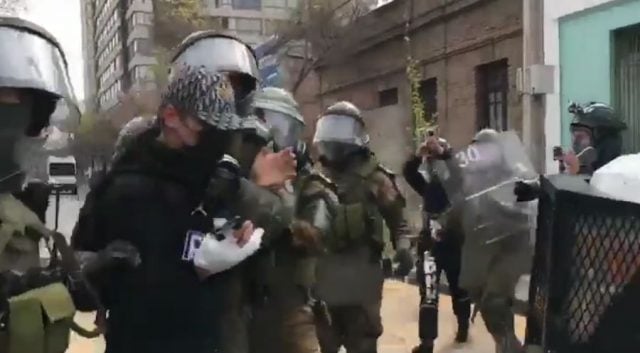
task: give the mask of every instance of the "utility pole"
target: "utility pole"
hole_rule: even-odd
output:
[[[536,170],[541,173],[545,172],[545,161],[546,149],[551,147],[546,145],[545,128],[545,106],[546,102],[545,95],[537,95],[525,92],[522,99],[523,109],[523,139],[529,155]],[[533,65],[540,64],[544,64],[544,0],[523,0],[523,73]],[[527,80],[525,73],[525,80]]]

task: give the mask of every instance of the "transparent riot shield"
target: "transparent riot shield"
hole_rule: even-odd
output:
[[[455,156],[455,163],[447,164],[447,178],[444,185],[452,204],[462,208],[466,240],[479,244],[490,244],[510,235],[529,233],[532,219],[535,215],[535,206],[526,202],[517,202],[514,188],[517,181],[526,180],[534,180],[538,177],[517,134],[512,131],[499,133],[489,141],[475,142],[460,150]]]

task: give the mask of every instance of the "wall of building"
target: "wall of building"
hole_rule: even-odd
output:
[[[555,81],[556,93],[547,96],[546,101],[545,131],[548,146],[569,145],[569,125],[571,117],[567,110],[570,101],[584,102],[594,100],[611,103],[611,30],[640,22],[640,0],[579,0],[565,1],[545,0],[544,9],[544,30],[545,64],[556,66]],[[553,161],[551,147],[547,151],[547,172],[551,173],[557,171],[557,163]]]
[[[509,82],[508,107],[509,127],[520,130],[522,126],[522,113],[515,85],[516,73],[522,62],[522,5],[520,1],[506,0],[480,1],[447,1],[443,6],[441,1],[428,0],[414,2],[417,15],[414,23],[424,23],[412,33],[412,40],[414,57],[419,60],[423,79],[438,78],[438,110],[441,132],[455,147],[468,143],[476,130],[476,66],[507,58]],[[378,91],[390,88],[398,88],[398,104],[408,108],[408,85],[404,70],[406,62],[406,46],[402,37],[404,5],[407,1],[396,1],[375,11],[372,16],[376,16],[375,27],[367,28],[362,31],[381,29],[381,36],[396,31],[397,35],[367,48],[335,65],[321,68],[322,93],[325,100],[350,99],[365,109],[378,108]],[[397,116],[405,126],[410,127],[410,118]],[[406,139],[405,144],[412,143]]]
[[[568,101],[572,100],[580,102],[599,101],[614,105],[612,94],[614,89],[613,70],[613,43],[612,31],[627,26],[640,23],[640,0],[614,2],[606,6],[560,20],[560,38],[561,96],[566,98],[561,101],[562,123],[562,140],[564,145],[568,145],[570,138],[569,123],[571,116],[567,111]]]
[[[469,143],[476,131],[478,108],[477,95],[478,91],[477,66],[504,59],[508,61],[508,80],[507,109],[509,129],[522,130],[522,112],[520,96],[516,88],[516,72],[522,65],[522,2],[511,0],[452,0],[448,1],[416,0],[414,4],[414,23],[418,26],[411,34],[413,57],[418,60],[422,79],[437,78],[437,108],[440,133],[456,148]],[[404,40],[404,15],[408,1],[396,0],[374,11],[359,22],[361,27],[352,31],[362,33],[346,46],[358,48],[355,54],[333,58],[331,64],[319,68],[322,100],[325,106],[337,100],[347,99],[364,109],[373,149],[384,163],[397,172],[401,170],[402,163],[414,149],[409,86],[405,71],[407,50]],[[408,196],[410,217],[413,225],[420,225],[419,198],[401,181],[402,192]],[[397,104],[381,107],[379,92],[397,88]]]
[[[93,111],[96,107],[95,97],[97,88],[96,83],[95,60],[95,53],[96,51],[94,39],[95,35],[94,20],[94,3],[91,1],[83,1],[81,4],[83,60],[84,67],[83,71],[84,83],[84,110],[88,110]]]
[[[291,17],[291,11],[297,7],[299,0],[205,0],[203,3],[209,16],[221,19],[222,29],[227,33],[238,37],[249,44],[254,46],[266,40],[268,36],[273,34],[279,23],[283,21],[288,21]]]

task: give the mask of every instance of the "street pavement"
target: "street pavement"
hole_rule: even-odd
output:
[[[382,309],[384,332],[379,341],[379,353],[410,353],[412,347],[418,343],[418,309],[419,301],[418,288],[414,285],[398,281],[387,281],[385,285]],[[494,347],[492,339],[487,332],[479,314],[471,328],[470,341],[463,345],[454,343],[456,320],[451,309],[451,301],[449,296],[442,295],[440,299],[439,330],[440,334],[436,346],[436,353],[494,353]],[[80,197],[62,196],[61,203],[59,231],[69,237],[86,193],[86,187],[82,187],[80,191]],[[73,333],[71,337],[71,345],[67,353],[104,353],[104,342],[102,338],[88,340],[80,337]],[[77,314],[76,321],[86,328],[93,328],[93,314]],[[516,329],[518,336],[522,339],[524,335],[525,321],[523,317],[516,317]],[[53,228],[54,223],[55,205],[53,197],[47,216],[47,224]],[[523,278],[518,295],[519,299],[526,299],[527,278]]]
[[[418,306],[419,300],[417,286],[396,281],[387,281],[385,285],[382,312],[384,332],[379,341],[379,353],[410,353],[412,347],[418,343]],[[454,343],[454,339],[456,327],[456,321],[451,309],[451,301],[449,296],[442,295],[440,301],[439,329],[440,335],[436,347],[436,353],[494,353],[494,347],[492,339],[487,332],[481,319],[478,314],[475,322],[471,327],[470,338],[469,342],[463,345]],[[72,333],[71,346],[67,353],[102,353],[104,349],[104,343],[103,339],[86,340]],[[93,314],[81,314],[77,316],[77,321],[85,327],[92,327]],[[522,339],[524,335],[525,323],[524,318],[516,316],[516,328],[518,336]]]

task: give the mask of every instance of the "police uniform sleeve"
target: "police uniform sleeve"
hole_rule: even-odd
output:
[[[252,221],[255,225],[264,229],[263,245],[267,246],[275,241],[278,237],[282,235],[291,222],[293,217],[294,200],[283,194],[279,194],[265,188],[261,187],[250,181],[243,178],[240,182],[239,192],[234,207],[236,211],[241,217]]]
[[[322,240],[331,231],[332,218],[330,210],[331,195],[332,191],[322,182],[321,177],[312,175],[308,177],[302,182],[297,199],[295,217],[291,227],[291,231],[294,244],[307,250],[315,253],[323,251]]]
[[[396,250],[401,249],[410,249],[409,232],[408,225],[404,214],[404,210],[406,203],[396,184],[394,174],[385,170],[377,170],[370,179],[372,191],[379,209],[388,227],[391,234],[393,244]]]

